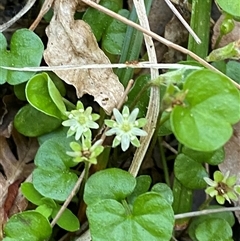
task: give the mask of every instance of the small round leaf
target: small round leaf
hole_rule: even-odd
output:
[[[58,200],[63,201],[68,197],[76,183],[78,178],[75,173],[71,172],[69,168],[76,165],[72,160],[72,158],[66,154],[67,149],[69,145],[69,140],[65,138],[60,139],[58,138],[53,138],[44,142],[40,147],[35,158],[35,164],[37,167],[33,172],[33,184],[36,190],[42,195],[46,197]]]
[[[205,188],[207,184],[206,183],[203,178],[208,176],[208,174],[204,168],[201,164],[193,160],[187,156],[183,154],[179,154],[176,159],[174,165],[174,172],[177,179],[186,187],[190,189],[201,189]]]
[[[46,239],[50,237],[52,230],[52,229],[48,220],[42,215],[36,211],[27,211],[20,213],[16,214],[10,218],[6,225],[5,224],[4,231],[6,236],[13,239],[13,240],[32,241],[41,241]]]
[[[213,218],[209,218],[204,222],[200,223],[196,229],[195,233],[198,241],[223,241],[231,240],[232,234],[232,230],[228,222],[223,219]]]
[[[240,94],[236,87],[225,77],[217,73],[205,69],[196,71],[187,76],[183,89],[187,94],[185,100],[185,105],[179,106],[175,106],[171,114],[171,124],[173,132],[178,140],[186,146],[192,149],[200,151],[213,151],[223,146],[230,138],[233,132],[231,125],[237,123],[240,119],[239,104],[240,106]]]
[[[120,201],[124,199],[132,193],[136,185],[136,179],[129,173],[120,169],[114,168],[104,170],[100,171],[91,176],[87,181],[84,192],[84,200],[87,205],[93,204],[103,199],[114,199]]]

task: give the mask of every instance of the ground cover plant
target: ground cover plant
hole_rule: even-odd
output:
[[[240,42],[239,37],[227,41],[225,37],[237,30],[240,18],[240,1],[199,1],[135,0],[131,1],[115,0],[92,1],[88,0],[51,0],[39,1],[27,0],[18,14],[0,26],[0,67],[1,105],[0,135],[0,240],[8,241],[77,240],[110,241],[135,240],[167,241],[171,240],[222,241],[239,240],[240,236],[240,173],[239,159],[240,145],[240,81],[239,70]],[[30,26],[14,29],[9,38],[6,33],[15,21],[37,6],[40,12]],[[164,24],[165,32],[154,33],[150,30],[163,24],[157,21],[159,1],[173,16]],[[218,25],[212,26],[214,10],[221,16]],[[172,39],[172,27],[177,38]],[[166,14],[161,21],[166,21]],[[44,31],[39,30],[43,25]]]

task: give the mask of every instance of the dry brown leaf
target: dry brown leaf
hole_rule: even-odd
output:
[[[9,140],[1,136],[0,137],[0,165],[1,169],[0,174],[0,238],[1,236],[2,230],[1,230],[7,217],[9,213],[14,214],[11,210],[13,207],[16,211],[16,206],[21,207],[22,205],[16,202],[17,190],[20,183],[22,181],[32,172],[34,165],[28,162],[33,160],[35,156],[38,146],[36,139],[24,137],[15,130],[13,130],[12,134],[12,138],[16,147],[16,153],[14,156],[13,150],[15,150],[15,147],[9,144],[9,143],[13,144]],[[25,200],[17,200],[20,202],[26,203]],[[23,211],[22,209],[17,211]]]
[[[219,170],[220,168],[221,172],[225,173],[228,171],[230,171],[230,175],[235,175],[238,177],[237,182],[240,186],[240,122],[235,125],[234,126],[234,132],[232,137],[227,144],[226,144],[224,148],[225,150],[225,158],[224,162],[219,165]],[[240,224],[240,212],[238,211],[239,212],[235,212],[235,213]],[[235,206],[240,206],[240,197],[236,203],[235,201]]]
[[[47,48],[44,53],[44,59],[49,66],[64,65],[104,64],[110,64],[109,60],[103,52],[98,46],[97,42],[88,24],[81,20],[74,20],[74,13],[78,6],[78,1],[56,0],[53,7],[54,14],[50,23],[46,31],[48,38],[48,43]],[[67,83],[73,85],[76,89],[78,98],[87,93],[93,96],[96,102],[109,114],[121,99],[124,91],[124,89],[117,76],[113,73],[112,69],[106,69],[83,69],[63,71],[54,71],[57,75]]]

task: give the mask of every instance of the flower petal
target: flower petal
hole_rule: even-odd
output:
[[[205,191],[206,193],[212,197],[216,196],[218,194],[217,189],[216,191],[214,187],[208,187]]]
[[[224,178],[224,174],[223,176],[222,172],[219,171],[215,171],[214,174],[214,181],[219,182],[217,183],[221,182]]]
[[[147,132],[141,129],[134,127],[133,127],[131,131],[131,134],[137,136],[146,136],[147,134]]]
[[[121,113],[120,113],[118,109],[114,108],[113,110],[113,114],[115,118],[117,123],[120,124],[124,123],[123,122],[123,117]]]
[[[121,148],[124,152],[125,151],[129,148],[130,144],[130,139],[129,135],[125,134],[123,136],[122,134],[121,141]]]
[[[223,196],[217,195],[216,198],[217,202],[222,205],[225,203],[225,198]]]
[[[126,106],[124,106],[122,112],[123,119],[127,119],[129,116],[130,112],[128,107]]]
[[[203,178],[206,183],[210,186],[213,187],[217,187],[218,185],[216,182],[211,179],[207,177],[205,177]]]
[[[121,143],[121,138],[118,136],[116,136],[113,141],[112,146],[113,148],[117,146]]]
[[[237,176],[234,175],[229,177],[226,179],[226,184],[230,187],[231,187],[235,184],[237,180]]]
[[[128,120],[130,123],[134,123],[135,122],[139,112],[139,109],[137,108],[135,108],[131,113],[128,119]]]
[[[104,122],[106,126],[111,127],[115,127],[113,126],[117,123],[113,120],[105,120]]]
[[[237,195],[233,192],[235,191],[229,191],[231,192],[227,192],[227,194],[228,198],[232,200],[237,201],[238,199]]]
[[[76,107],[77,110],[84,110],[84,107],[82,102],[80,101],[78,101]]]
[[[98,129],[99,127],[99,126],[96,122],[92,121],[88,121],[87,124],[88,128],[94,129]]]
[[[136,128],[137,127],[139,127],[140,128],[146,125],[147,121],[147,119],[145,118],[141,118],[135,121]]]
[[[234,185],[234,190],[239,196],[240,194],[240,185],[236,185],[235,187]]]
[[[136,147],[139,147],[140,145],[140,141],[138,140],[139,139],[134,136],[135,137],[131,138],[131,144]]]
[[[118,131],[119,133],[119,128],[115,127],[115,128],[110,129],[104,134],[107,136],[115,135]]]

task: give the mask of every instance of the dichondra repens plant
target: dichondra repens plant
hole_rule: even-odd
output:
[[[225,72],[221,74],[198,65],[195,69],[189,67],[198,64],[190,61],[182,64],[180,68],[161,74],[155,79],[141,75],[134,85],[125,101],[123,87],[127,85],[126,76],[133,76],[132,69],[105,72],[104,67],[98,74],[98,69],[85,69],[81,70],[85,79],[81,86],[78,82],[65,80],[66,70],[36,73],[12,69],[8,67],[36,67],[40,65],[43,52],[43,44],[38,36],[27,28],[15,31],[8,51],[5,36],[0,35],[0,84],[7,83],[14,86],[15,95],[22,100],[24,104],[14,117],[14,126],[19,133],[30,138],[36,137],[40,145],[34,160],[35,167],[32,173],[32,182],[22,182],[20,189],[25,198],[33,204],[29,209],[11,216],[4,226],[4,241],[30,240],[37,241],[55,239],[54,225],[57,224],[60,228],[70,232],[79,231],[83,220],[79,211],[85,212],[92,241],[133,240],[169,241],[173,237],[180,237],[186,235],[195,241],[216,240],[232,240],[232,227],[234,223],[234,216],[232,212],[215,213],[197,217],[177,219],[177,214],[191,211],[194,190],[203,189],[209,196],[198,208],[208,212],[220,208],[226,200],[230,203],[239,200],[240,190],[237,176],[229,172],[214,171],[213,179],[206,170],[205,165],[217,166],[224,161],[224,146],[233,134],[232,126],[240,121],[240,93],[233,82],[240,79],[234,73],[239,67],[239,63],[233,60],[225,64]],[[65,35],[69,51],[75,51],[73,56],[78,56],[77,51],[83,52],[83,64],[93,63],[104,64],[109,62],[104,51],[113,62],[118,62],[120,52],[126,58],[131,55],[139,57],[141,44],[132,45],[131,53],[123,45],[130,39],[133,44],[136,40],[136,32],[108,16],[93,9],[87,9],[82,18],[91,25],[95,36],[89,31],[90,27],[79,20],[71,19],[72,9],[67,9],[68,15],[61,19],[62,23],[53,23],[57,18],[53,18],[48,30],[49,40],[55,47],[57,40],[52,38],[50,29],[57,25]],[[149,94],[148,88],[153,86],[160,89],[161,97],[159,118],[149,151],[154,148],[157,140],[160,145],[161,167],[164,173],[163,182],[157,182],[148,175],[140,175],[136,177],[118,166],[126,167],[125,160],[131,161],[136,149],[142,146],[142,138],[149,134],[144,129],[149,120],[146,116]],[[92,88],[91,93],[100,107],[94,108],[78,98],[75,104],[71,102],[66,90],[66,84],[73,84],[79,97],[84,91],[84,83]],[[110,1],[102,0],[100,4],[137,22],[137,17],[135,7],[130,12],[122,9],[123,2],[119,0]],[[69,17],[75,29],[82,27],[84,41],[95,41],[90,50],[82,46],[79,50],[74,34],[63,23]],[[163,148],[162,141],[166,136],[173,139],[177,146],[173,156],[168,157]],[[215,61],[227,51],[225,47],[209,54],[207,60]],[[218,4],[227,13],[228,19],[237,19],[238,13],[234,14],[219,0]],[[45,56],[50,67],[55,60],[49,59],[52,50],[49,43]],[[56,1],[54,7],[54,16],[62,17],[61,12],[56,12],[56,8],[67,1]],[[236,55],[238,46],[235,42],[230,51]],[[117,107],[116,100],[120,101],[122,96],[124,102]],[[173,168],[168,167],[167,159],[173,163]],[[98,47],[97,40],[103,46],[104,52]],[[171,170],[174,177],[171,183],[169,176]],[[120,38],[116,35],[115,26],[119,30]],[[107,88],[101,86],[101,82],[107,82]],[[69,71],[69,76],[73,76],[74,68]],[[97,76],[102,78],[92,84]],[[219,205],[212,205],[215,198]],[[106,26],[99,25],[103,19]],[[105,56],[103,63],[99,56]],[[146,5],[147,11],[151,5]],[[67,208],[69,201],[72,205]],[[90,56],[95,53],[94,59]],[[76,6],[72,3],[73,10]]]

